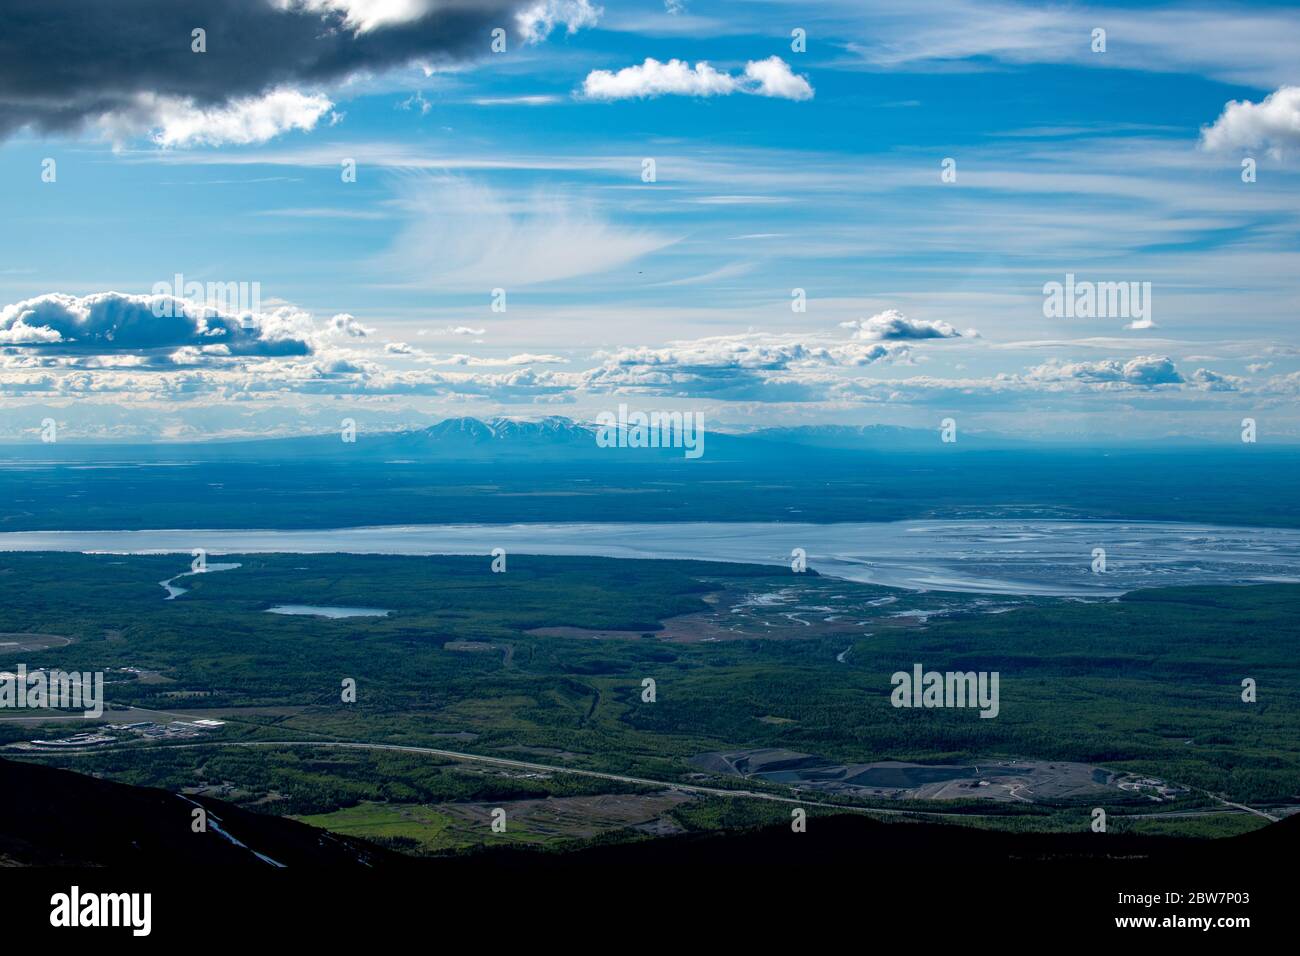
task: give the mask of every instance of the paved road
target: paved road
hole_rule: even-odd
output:
[[[289,740],[285,741],[234,741],[163,745],[173,749],[188,749],[212,747],[300,747],[390,751],[423,754],[461,762],[479,763],[537,772],[568,774],[622,783],[712,796],[752,798],[803,807],[815,807],[855,813],[935,818],[968,819],[986,814],[870,808],[811,800],[759,791],[732,789],[652,779],[579,768],[561,766],[419,746],[332,740],[320,741]],[[1219,813],[1248,812],[1276,822],[1279,818],[1260,810],[1214,797],[1224,805],[1225,809],[1195,811],[1191,813],[1208,815]],[[118,750],[137,749],[132,746],[59,751],[60,755],[94,754]],[[1123,814],[1124,817],[1159,817],[1173,814],[1156,812],[1151,814]]]
[[[757,791],[730,789],[645,778],[585,769],[560,766],[418,746],[345,741],[233,741],[159,745],[171,749],[190,749],[220,747],[302,747],[392,751],[423,754],[463,762],[481,763],[537,772],[569,774],[635,785],[714,796],[752,798],[804,807],[819,807],[845,812],[899,816],[914,816],[944,818],[969,818],[978,814],[869,808],[810,800]],[[58,750],[57,756],[91,755],[140,748],[128,746]]]

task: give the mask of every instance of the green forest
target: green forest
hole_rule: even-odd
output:
[[[59,635],[73,642],[25,654],[23,664],[107,673],[105,723],[215,717],[225,726],[183,743],[144,741],[121,732],[111,748],[72,755],[5,748],[4,754],[173,790],[206,786],[255,809],[329,823],[331,814],[357,807],[404,807],[648,793],[656,788],[563,772],[533,773],[423,754],[312,748],[333,741],[426,747],[683,784],[702,783],[693,755],[739,748],[783,748],[852,763],[887,759],[940,764],[1001,757],[1072,761],[1149,774],[1191,789],[1177,805],[1203,808],[1213,796],[1262,803],[1292,800],[1300,790],[1300,665],[1295,656],[1300,585],[1149,590],[1095,603],[1038,598],[1004,613],[984,614],[963,595],[906,595],[909,604],[940,601],[957,612],[904,626],[879,600],[889,589],[835,581],[856,610],[840,624],[802,637],[743,635],[719,641],[666,640],[663,621],[717,609],[709,595],[749,595],[793,588],[823,594],[827,579],[764,567],[680,562],[512,556],[507,574],[490,573],[490,558],[280,555],[222,557],[240,568],[178,579],[188,592],[169,602],[159,582],[188,569],[186,556],[0,554],[0,634]],[[896,709],[890,705],[890,675],[920,662],[928,669],[1000,672],[1001,706],[996,720],[962,709]],[[1075,829],[1079,807],[970,801],[942,806],[983,826]],[[708,796],[674,807],[667,817],[683,829],[752,824],[789,816],[784,805]],[[1197,835],[1223,835],[1263,821],[1192,817],[1130,824]],[[382,608],[388,616],[331,620],[268,613],[266,608],[283,603]],[[41,725],[0,716],[0,744],[87,730],[83,721]],[[708,787],[782,793],[775,783],[714,776]],[[555,627],[600,630],[600,636],[535,634]],[[1112,806],[1120,815],[1145,803],[1117,793]],[[1241,700],[1246,677],[1257,684],[1257,702]],[[343,681],[356,681],[356,703],[343,701]],[[886,805],[834,796],[826,804]],[[645,679],[655,681],[655,701],[642,700]],[[435,847],[454,848],[474,841],[449,837]]]

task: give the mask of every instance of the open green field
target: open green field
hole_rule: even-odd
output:
[[[453,822],[450,817],[417,804],[380,804],[366,802],[323,814],[297,816],[298,820],[311,825],[400,849],[417,849],[423,852],[436,852],[454,845],[446,836]]]

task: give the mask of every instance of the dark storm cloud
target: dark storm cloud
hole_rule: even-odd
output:
[[[192,98],[199,107],[218,105],[234,97],[255,95],[277,86],[325,84],[362,71],[377,71],[415,61],[445,62],[488,53],[492,28],[506,28],[512,46],[519,42],[515,13],[530,4],[525,0],[430,0],[430,11],[418,19],[357,32],[342,13],[309,9],[307,3],[275,3],[271,0],[6,0],[0,11],[0,138],[28,125],[42,132],[74,130],[91,118],[132,111],[142,93]],[[207,53],[191,52],[191,31],[198,26],[206,30]]]

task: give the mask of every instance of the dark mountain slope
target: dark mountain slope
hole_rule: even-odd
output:
[[[204,835],[191,832],[192,802],[166,791],[128,786],[43,766],[0,759],[0,862],[15,865],[69,865],[201,867],[239,865],[270,867],[257,853],[291,868],[337,867],[381,871],[474,871],[641,867],[706,868],[729,867],[770,869],[891,863],[906,870],[938,861],[979,861],[981,866],[1041,865],[1060,875],[1105,871],[1110,877],[1147,871],[1240,873],[1255,868],[1280,867],[1300,849],[1300,815],[1232,839],[1204,840],[1083,832],[1075,834],[1010,833],[931,823],[884,823],[856,814],[810,818],[806,834],[793,834],[787,824],[742,831],[713,832],[595,846],[565,853],[497,848],[457,857],[422,860],[406,857],[360,840],[337,836],[290,820],[255,813],[208,798],[199,801],[209,810],[209,831]],[[217,833],[218,828],[245,845],[241,847]]]
[[[332,866],[357,868],[401,860],[386,850],[289,820],[255,813],[205,797],[193,802],[164,790],[130,786],[45,766],[0,759],[0,865],[145,867],[274,866],[256,854],[290,867]],[[192,832],[192,813],[200,803],[208,812],[207,832]]]

